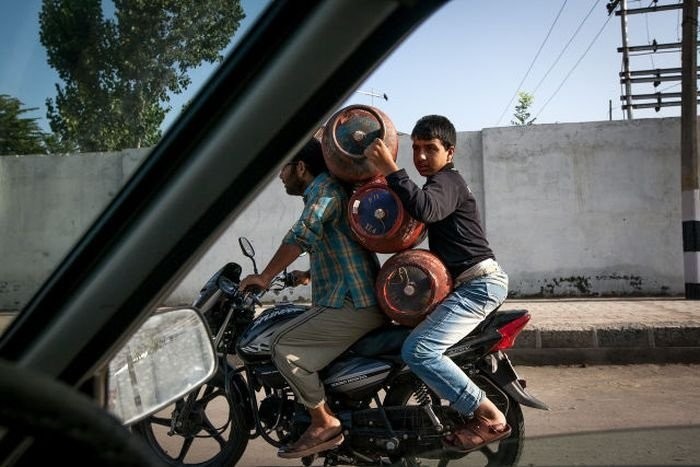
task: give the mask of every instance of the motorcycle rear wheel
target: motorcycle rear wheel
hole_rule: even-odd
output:
[[[506,416],[507,423],[511,426],[512,430],[511,436],[496,443],[492,443],[479,450],[466,454],[446,452],[440,457],[439,467],[447,466],[450,460],[461,459],[458,465],[476,465],[489,467],[517,465],[524,443],[524,419],[520,405],[500,389],[490,380],[482,375],[477,375],[472,379],[485,392],[487,396]],[[415,378],[413,383],[407,382],[392,386],[388,392],[384,402],[384,406],[407,405],[416,405],[416,385]],[[413,466],[421,465],[420,458],[405,456],[400,459],[392,459],[392,465]],[[434,405],[445,405],[447,401],[442,401],[430,390],[429,392]]]
[[[249,440],[249,434],[241,407],[228,399],[223,388],[205,383],[198,390],[189,417],[173,420],[177,411],[182,410],[185,403],[184,399],[133,425],[131,430],[143,438],[156,454],[166,465],[181,466],[211,467],[225,465],[234,465],[242,457]],[[227,419],[222,419],[221,413],[229,415]],[[175,426],[179,421],[181,425]]]

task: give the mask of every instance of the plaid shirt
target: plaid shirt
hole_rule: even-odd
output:
[[[324,172],[316,177],[305,190],[303,196],[305,207],[299,219],[284,237],[283,242],[295,244],[310,254],[310,260],[312,284],[312,304],[335,308],[341,308],[347,295],[351,297],[356,308],[362,308],[377,304],[374,288],[379,265],[377,256],[364,248],[354,240],[348,222],[346,209],[348,200],[345,191],[328,173]]]

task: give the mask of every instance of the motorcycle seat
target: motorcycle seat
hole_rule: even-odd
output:
[[[349,350],[354,354],[365,357],[390,356],[399,356],[402,344],[413,328],[396,324],[385,325],[370,332],[353,344]]]

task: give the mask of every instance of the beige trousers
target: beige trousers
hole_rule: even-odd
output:
[[[347,299],[342,308],[330,308],[319,306],[313,306],[301,315],[288,323],[276,333],[272,346],[272,358],[277,368],[289,383],[295,394],[306,407],[317,408],[325,402],[325,393],[318,372],[368,332],[388,322],[388,319],[377,306],[355,309],[351,300]]]

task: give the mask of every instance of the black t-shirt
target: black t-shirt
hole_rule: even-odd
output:
[[[428,225],[428,233],[429,249],[441,259],[455,279],[463,271],[483,260],[495,257],[489,245],[481,225],[480,216],[476,200],[466,183],[452,163],[448,163],[442,170],[427,178],[422,190],[410,179],[404,168],[385,177],[388,183],[402,201],[405,208],[412,217]]]

